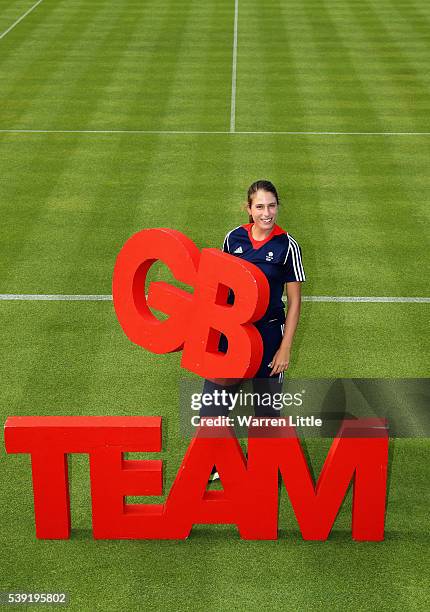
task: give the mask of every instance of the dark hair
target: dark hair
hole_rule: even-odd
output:
[[[275,196],[277,204],[280,205],[278,194],[276,189],[274,185],[270,181],[266,180],[258,180],[251,184],[248,190],[247,195],[247,206],[251,207],[253,195],[258,191],[261,190],[271,193]],[[252,215],[249,214],[249,222],[252,223],[253,221]]]

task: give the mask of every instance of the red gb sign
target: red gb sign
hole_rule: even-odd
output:
[[[205,378],[251,378],[258,370],[263,350],[261,336],[251,323],[262,317],[267,308],[269,297],[269,289],[267,279],[257,267],[245,261],[214,249],[204,249],[200,252],[193,242],[180,232],[169,229],[146,229],[135,234],[127,241],[118,255],[113,274],[113,300],[116,313],[123,330],[131,341],[155,353],[164,353],[183,350],[181,366]],[[151,282],[146,298],[146,280],[149,269],[156,260],[162,261],[170,270],[176,279],[195,289],[193,294],[164,282]],[[228,338],[228,349],[226,354],[217,350],[221,332]],[[150,306],[169,315],[169,319],[161,321],[152,314]],[[229,288],[235,293],[234,305],[227,304]]]
[[[242,539],[273,540],[278,538],[278,472],[282,476],[303,537],[307,540],[326,540],[349,486],[353,480],[352,535],[355,540],[383,540],[384,528],[388,443],[387,431],[378,419],[345,422],[341,431],[332,443],[316,486],[313,482],[302,447],[292,427],[276,428],[276,432],[258,430],[250,433],[247,462],[235,435],[226,428],[219,428],[217,437],[206,437],[204,430],[191,441],[165,503],[155,504],[125,504],[125,495],[162,495],[162,462],[158,460],[123,460],[123,453],[139,451],[161,452],[161,417],[9,417],[4,431],[7,453],[31,453],[36,527],[37,538],[69,539],[71,529],[67,460],[69,453],[88,453],[90,460],[93,532],[96,539],[185,539],[195,524],[208,523],[236,524]],[[224,491],[206,491],[209,474],[214,464],[219,471]]]

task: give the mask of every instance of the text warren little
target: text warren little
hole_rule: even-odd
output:
[[[290,427],[322,427],[322,419],[313,416],[289,415],[288,418],[280,417],[255,417],[247,415],[238,415],[234,418],[227,416],[205,417],[200,417],[196,415],[191,418],[191,422],[192,426],[204,425],[210,427],[234,427],[236,417],[237,425],[246,427],[255,426],[266,427],[270,426],[281,427],[289,426]]]

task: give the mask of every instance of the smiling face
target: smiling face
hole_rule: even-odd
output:
[[[276,196],[272,193],[264,190],[258,190],[253,195],[251,205],[248,205],[247,210],[253,219],[255,227],[263,232],[267,233],[271,231],[275,224],[278,211],[278,204]]]

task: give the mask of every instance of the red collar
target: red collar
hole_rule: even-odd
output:
[[[252,223],[241,226],[246,230],[248,234],[249,239],[254,249],[258,249],[264,245],[276,235],[286,234],[288,233],[276,224],[269,235],[264,240],[258,241],[253,238],[251,229],[254,224]]]

